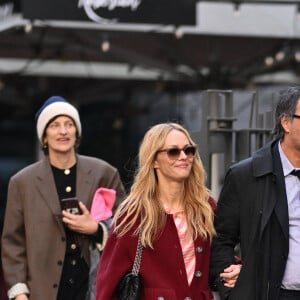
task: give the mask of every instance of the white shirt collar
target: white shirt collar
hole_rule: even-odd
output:
[[[286,176],[290,174],[294,169],[296,169],[291,163],[288,159],[283,150],[281,146],[281,142],[278,142],[278,147],[281,160],[283,171],[284,176]]]

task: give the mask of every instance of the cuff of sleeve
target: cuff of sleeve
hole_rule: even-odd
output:
[[[102,230],[102,242],[98,242],[97,241],[96,246],[99,251],[102,251],[106,243],[108,236],[108,230],[106,226],[101,222],[98,223],[99,229],[97,230]]]
[[[24,294],[30,294],[29,290],[26,284],[24,283],[18,283],[14,285],[9,289],[7,294],[9,299],[14,299],[17,295]]]

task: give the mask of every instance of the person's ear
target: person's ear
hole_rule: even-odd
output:
[[[290,131],[291,118],[290,118],[286,115],[285,115],[281,117],[281,125],[283,128],[285,132],[289,133]]]

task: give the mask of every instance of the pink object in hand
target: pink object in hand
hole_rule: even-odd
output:
[[[104,188],[101,188],[103,187],[97,189],[94,195],[93,199],[90,213],[93,219],[94,220],[98,222],[99,221],[108,219],[113,216],[112,215],[112,209],[115,201],[116,195],[116,191],[112,189]]]

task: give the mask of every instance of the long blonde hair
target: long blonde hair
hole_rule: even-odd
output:
[[[136,223],[140,224],[135,233],[142,227],[142,242],[144,246],[153,247],[153,242],[165,224],[167,216],[158,198],[158,185],[157,178],[154,167],[154,163],[158,150],[162,149],[167,136],[172,130],[177,130],[185,134],[190,144],[195,145],[186,129],[176,123],[162,123],[152,127],[147,131],[139,148],[139,162],[134,181],[129,194],[126,199],[122,202],[116,212],[114,219],[115,226],[114,230],[120,237],[131,229]],[[213,224],[213,211],[208,201],[210,193],[205,184],[206,174],[201,160],[198,151],[196,151],[189,177],[185,181],[184,186],[185,192],[184,209],[189,227],[192,233],[194,239],[199,236],[205,239],[211,240],[215,232]]]

